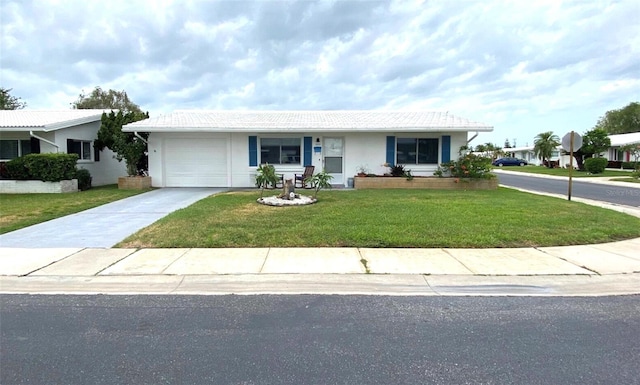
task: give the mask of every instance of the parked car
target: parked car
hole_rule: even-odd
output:
[[[523,166],[528,165],[528,162],[522,159],[515,158],[511,157],[508,157],[504,158],[499,158],[492,162],[492,165],[501,167],[504,166]]]

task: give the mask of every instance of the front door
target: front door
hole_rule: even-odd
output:
[[[327,173],[333,177],[330,184],[344,184],[343,167],[344,142],[343,138],[337,137],[324,137],[324,168]]]

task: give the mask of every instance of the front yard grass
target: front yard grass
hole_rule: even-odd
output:
[[[610,181],[619,182],[625,182],[636,183],[640,183],[640,179],[632,178],[633,177],[629,177],[627,178],[618,178],[610,179]]]
[[[94,187],[88,190],[76,193],[54,194],[0,194],[0,234],[12,231],[32,225],[95,207],[141,193],[150,190],[119,190],[116,184],[106,186]]]
[[[319,195],[319,202],[310,206],[274,207],[257,204],[258,192],[234,192],[215,195],[175,212],[124,240],[117,247],[192,247],[196,248],[237,247],[446,247],[454,248],[521,247],[598,243],[626,239],[640,236],[640,219],[612,211],[575,202],[525,193],[504,188],[492,191],[382,190],[321,191]]]
[[[496,171],[502,169],[509,171],[550,175],[569,177],[569,170],[564,168],[549,168],[542,166],[526,166],[522,167],[514,166],[512,167],[503,167],[501,168],[495,167]],[[631,171],[606,170],[602,173],[598,174],[591,174],[585,171],[574,170],[572,177],[576,178],[603,177],[630,177]]]

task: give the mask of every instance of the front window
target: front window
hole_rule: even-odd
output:
[[[426,138],[398,138],[396,143],[397,157],[397,164],[438,164],[438,139]]]
[[[301,138],[261,138],[261,163],[278,164],[301,164]]]
[[[26,155],[31,153],[31,140],[0,140],[0,159],[5,160],[9,160],[14,159],[18,157]]]
[[[79,156],[79,160],[91,160],[91,141],[73,140],[69,140],[68,145],[67,154],[76,154]]]

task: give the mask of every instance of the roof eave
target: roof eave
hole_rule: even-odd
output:
[[[485,132],[489,132],[493,131],[493,127],[489,126],[475,127],[400,127],[378,128],[333,128],[311,127],[289,128],[263,128],[241,127],[232,128],[192,127],[164,127],[136,125],[127,125],[122,127],[124,132],[141,132],[174,133],[225,133],[250,132],[268,133],[291,132],[338,132],[342,133],[355,132],[455,132],[468,132],[472,131]]]

